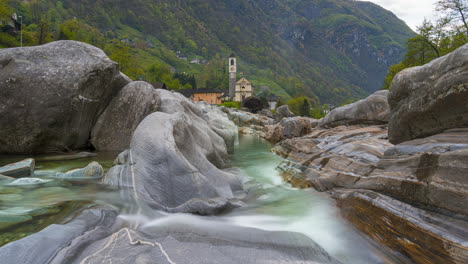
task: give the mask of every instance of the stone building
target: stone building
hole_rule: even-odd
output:
[[[224,97],[227,93],[228,92],[223,90],[217,89],[202,88],[198,89],[186,89],[178,90],[178,93],[179,92],[188,98],[189,98],[195,102],[205,102],[209,104],[218,105],[216,104],[221,104]]]
[[[237,81],[237,59],[235,55],[231,54],[228,61],[229,73],[229,96],[232,101],[239,102],[243,102],[247,98],[253,95],[253,87],[252,83],[245,78],[244,77]]]
[[[238,81],[236,82],[235,93],[234,101],[239,102],[244,102],[246,98],[253,96],[253,88],[252,83],[245,78],[243,77]]]

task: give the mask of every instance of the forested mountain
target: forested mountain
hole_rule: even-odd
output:
[[[133,77],[142,76],[152,80],[157,69],[150,70],[153,62],[174,67],[178,70],[194,74],[198,87],[211,86],[222,88],[227,84],[223,59],[233,52],[239,57],[239,71],[252,81],[257,88],[266,85],[272,90],[286,97],[304,95],[316,102],[339,104],[351,98],[360,98],[380,88],[389,66],[399,62],[405,54],[405,42],[415,34],[392,13],[372,3],[348,0],[63,0],[40,0],[18,1],[10,0],[9,4],[18,14],[23,16],[26,30],[31,38],[29,45],[36,45],[34,38],[43,43],[57,39],[78,39],[99,46],[116,57],[121,45],[132,43],[131,52],[138,60],[126,66],[123,70]],[[193,65],[175,58],[176,50],[191,58],[205,58],[211,62],[207,65]],[[85,32],[79,33],[86,25]],[[46,29],[51,33],[43,34]]]

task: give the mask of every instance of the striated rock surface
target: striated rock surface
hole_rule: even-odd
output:
[[[3,263],[50,263],[54,264],[63,263],[103,263],[107,262],[118,263],[216,263],[234,264],[239,263],[249,263],[253,260],[258,263],[275,263],[279,260],[286,263],[325,264],[339,264],[339,262],[328,255],[323,249],[308,238],[301,234],[289,232],[274,232],[210,222],[204,223],[197,219],[185,220],[171,219],[160,224],[140,227],[135,227],[134,223],[129,223],[134,227],[127,227],[125,222],[113,211],[105,208],[87,210],[65,225],[52,225],[41,231],[25,238],[6,245],[0,248],[0,257]]]
[[[32,47],[4,49],[0,50],[0,113],[0,153],[41,153],[86,148],[91,130],[99,115],[107,106],[115,94],[130,81],[118,71],[118,65],[109,59],[102,50],[82,42],[70,41],[57,41],[45,45]]]
[[[385,193],[404,201],[423,205],[432,210],[441,211],[450,215],[456,214],[465,215],[461,218],[468,218],[468,207],[468,179],[465,175],[468,171],[468,128],[449,130],[443,133],[430,137],[402,143],[386,150],[384,156],[376,165],[376,169],[364,180],[357,183],[355,187],[374,190]]]
[[[426,65],[403,70],[394,78],[388,100],[392,110],[389,126],[389,141],[395,144],[414,139],[430,136],[452,128],[468,127],[468,43],[450,54],[434,60]]]
[[[408,257],[416,263],[468,263],[468,249],[466,243],[468,235],[468,222],[452,218],[415,207],[377,192],[365,190],[352,190],[336,189],[331,193],[337,200],[337,204],[342,210],[342,215],[359,229],[378,242]]]
[[[101,115],[93,128],[91,136],[91,142],[97,151],[123,151],[129,147],[131,138],[134,131],[140,122],[148,115],[156,111],[160,103],[157,92],[151,84],[140,81],[136,81],[128,84],[113,98],[110,104]]]
[[[156,112],[146,117],[140,124],[135,131],[128,151],[120,156],[117,163],[123,163],[112,168],[106,176],[105,182],[114,185],[133,189],[135,199],[149,207],[170,212],[181,212],[205,214],[213,214],[239,204],[234,193],[242,190],[240,179],[233,175],[220,170],[224,166],[228,156],[228,145],[233,145],[237,130],[232,130],[234,126],[224,113],[213,110],[210,106],[201,104],[194,104],[181,95],[163,90],[158,90],[161,101],[160,108],[161,112]]]
[[[320,191],[327,191],[333,194],[342,208],[343,215],[363,231],[380,243],[398,251],[417,263],[445,263],[465,263],[468,259],[468,250],[466,244],[468,221],[468,212],[465,206],[468,202],[468,180],[466,176],[468,155],[468,128],[454,129],[427,138],[410,141],[395,145],[388,143],[386,126],[341,126],[330,129],[317,128],[306,136],[284,140],[274,147],[273,151],[289,159],[278,167],[285,180],[298,187],[307,188],[312,187]]]
[[[368,125],[377,124],[384,124],[388,122],[390,115],[390,108],[387,101],[388,93],[387,89],[386,90],[378,91],[366,98],[357,102],[340,107],[333,110],[320,122],[320,126],[329,127],[333,127],[341,125],[353,125],[364,124]]]

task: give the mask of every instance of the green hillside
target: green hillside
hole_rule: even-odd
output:
[[[13,1],[8,2],[18,14],[23,16],[26,30],[25,43],[31,46],[58,39],[74,39],[84,41],[103,48],[113,59],[121,63],[124,72],[135,78],[142,76],[146,80],[172,82],[172,87],[188,87],[183,80],[174,80],[168,70],[169,66],[195,77],[197,87],[227,87],[227,76],[224,63],[227,56],[233,52],[239,57],[239,70],[258,87],[266,85],[273,91],[287,98],[305,95],[317,102],[339,104],[351,98],[360,98],[380,88],[389,66],[400,61],[405,53],[405,42],[415,34],[404,23],[391,13],[372,3],[347,0],[149,0],[41,0]],[[211,63],[204,65],[191,64],[176,57],[177,51],[191,59],[196,58],[208,59]],[[1,46],[13,46],[19,44],[11,40],[7,41],[0,35]]]

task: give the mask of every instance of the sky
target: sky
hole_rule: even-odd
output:
[[[435,7],[434,4],[438,0],[363,0],[368,1],[375,3],[392,12],[398,17],[407,23],[408,26],[415,30],[416,30],[416,27],[420,25],[425,17],[429,19],[434,19],[434,11]]]

